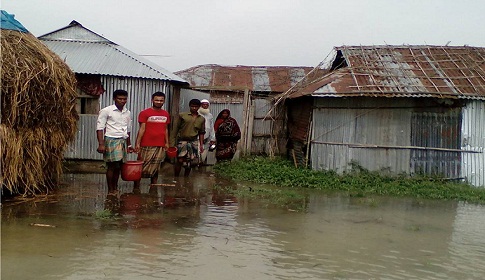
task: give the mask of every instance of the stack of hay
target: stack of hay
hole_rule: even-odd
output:
[[[50,188],[55,185],[62,172],[62,162],[64,152],[70,142],[74,140],[77,129],[78,116],[75,109],[76,99],[76,82],[74,74],[64,62],[24,28],[8,13],[2,10],[1,48],[1,113],[0,136],[1,170],[0,181],[3,191],[7,190],[14,194],[29,194],[46,192]],[[5,21],[16,24],[18,28],[3,29],[9,26]]]

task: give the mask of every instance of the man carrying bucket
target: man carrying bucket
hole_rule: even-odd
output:
[[[152,107],[144,110],[139,113],[138,120],[140,127],[136,139],[135,150],[138,154],[138,160],[143,161],[142,177],[149,177],[151,180],[151,184],[156,184],[158,180],[158,175],[160,166],[165,159],[166,151],[169,147],[169,138],[168,125],[170,121],[169,113],[162,109],[165,101],[165,94],[161,92],[156,92],[152,94]],[[139,191],[140,185],[140,180],[134,181],[134,191]]]
[[[180,113],[177,118],[174,119],[174,123],[173,130],[171,134],[171,144],[177,144],[178,152],[177,159],[174,165],[174,175],[179,176],[182,166],[185,168],[184,176],[189,176],[191,167],[197,165],[199,161],[200,155],[204,150],[203,144],[205,131],[205,118],[197,113],[202,103],[197,99],[192,99],[189,103],[190,111],[188,112]]]
[[[116,90],[113,94],[114,105],[103,108],[98,114],[96,129],[98,144],[97,152],[103,154],[103,158],[107,165],[107,170],[106,175],[109,193],[115,192],[117,190],[117,186],[121,171],[121,166],[126,160],[127,152],[131,153],[133,150],[130,139],[131,123],[132,122],[131,113],[125,106],[127,102],[128,94],[125,90]]]

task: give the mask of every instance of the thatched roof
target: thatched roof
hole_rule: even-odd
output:
[[[12,193],[32,193],[43,192],[54,185],[62,171],[63,154],[69,142],[73,140],[77,129],[76,125],[78,116],[75,110],[76,98],[76,82],[74,74],[64,62],[44,45],[34,36],[27,32],[5,29],[2,21],[1,40],[1,123],[0,127],[1,173],[0,182],[3,190],[7,189]]]

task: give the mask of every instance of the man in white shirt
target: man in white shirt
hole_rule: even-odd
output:
[[[100,110],[97,121],[97,126],[96,128],[98,144],[97,152],[102,153],[103,158],[107,165],[107,170],[106,175],[108,187],[108,192],[112,193],[116,191],[118,182],[120,176],[122,163],[126,161],[126,154],[134,151],[131,144],[130,135],[132,123],[131,112],[125,106],[127,102],[128,94],[125,90],[116,90],[113,94],[114,105],[111,105]]]
[[[201,156],[201,159],[200,164],[205,164],[207,160],[207,157],[208,151],[213,150],[209,148],[215,144],[215,136],[214,127],[213,116],[210,112],[209,108],[210,104],[209,100],[205,99],[201,99],[201,106],[198,111],[200,115],[202,115],[205,119],[205,124],[204,147],[204,151]]]

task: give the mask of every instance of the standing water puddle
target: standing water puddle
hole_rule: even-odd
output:
[[[463,203],[378,197],[370,198],[350,198],[344,195],[307,192],[306,211],[293,211],[247,199],[239,201],[229,194],[214,190],[213,185],[236,186],[236,183],[225,182],[207,173],[194,172],[191,177],[163,183],[176,185],[152,188],[151,192],[143,178],[141,193],[133,194],[131,182],[120,182],[120,194],[108,197],[105,188],[105,177],[101,174],[66,174],[63,178],[64,187],[49,195],[32,200],[5,201],[2,205],[1,273],[2,279],[249,279],[469,279],[484,279],[485,269],[485,207]],[[237,184],[241,188],[249,185]],[[110,212],[118,214],[109,217]]]

